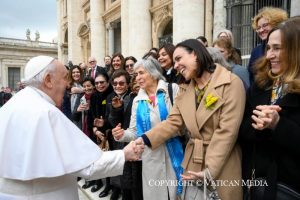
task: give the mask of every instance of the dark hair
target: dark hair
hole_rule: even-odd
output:
[[[194,52],[195,53],[197,58],[196,62],[198,63],[197,77],[201,77],[204,71],[206,71],[210,73],[213,73],[216,67],[210,55],[205,46],[196,39],[190,39],[186,40],[177,44],[175,48],[181,47],[185,49],[190,53]]]
[[[132,56],[129,56],[125,58],[124,61],[124,68],[123,66],[124,70],[126,66],[126,61],[128,60],[132,60],[135,64],[137,61],[137,59],[136,58]]]
[[[175,48],[175,46],[174,45],[170,43],[167,43],[165,44],[161,47],[159,48],[158,53],[158,58],[159,56],[159,52],[163,49],[165,49],[166,52],[171,59],[172,63],[171,62],[172,66],[174,66],[173,55]]]
[[[72,77],[72,71],[77,68],[78,69],[80,73],[80,77],[79,82],[81,82],[83,78],[83,72],[81,68],[77,65],[73,65],[70,69],[68,75],[68,80],[70,81],[70,85],[73,85],[74,81]]]
[[[85,82],[89,81],[89,83],[90,81],[92,85],[95,86],[95,82],[93,78],[88,76],[84,78],[82,82],[82,84]]]
[[[154,47],[150,49],[149,52],[154,51],[157,53],[158,53],[158,48]]]
[[[121,67],[123,67],[124,61],[124,56],[120,53],[116,53],[112,56],[111,61],[111,63],[113,63],[113,59],[117,57],[119,57],[121,60]]]
[[[114,72],[112,76],[111,77],[111,81],[112,83],[114,79],[119,77],[124,76],[128,85],[130,82],[130,76],[128,72],[124,70],[119,70],[115,72]]]
[[[195,39],[200,40],[204,43],[208,41],[207,40],[204,36],[200,36]]]
[[[107,82],[109,82],[109,77],[107,73],[105,72],[100,72],[99,74],[98,72],[95,78],[95,79],[99,76],[100,76],[104,77]]]
[[[147,52],[142,58],[142,59],[146,59],[150,57],[154,57],[152,58],[157,59],[158,58],[158,54],[151,51]]]

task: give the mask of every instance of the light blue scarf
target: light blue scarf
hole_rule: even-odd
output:
[[[180,195],[182,192],[182,183],[181,176],[180,176],[183,172],[183,168],[181,167],[181,163],[183,159],[183,150],[181,142],[179,138],[180,137],[176,137],[169,139],[166,143],[166,144],[168,151],[172,164],[174,170],[178,181],[177,188],[177,195]],[[149,130],[151,129],[151,122],[150,115],[149,102],[146,100],[140,100],[138,103],[136,114],[136,121],[137,133],[138,137],[139,137]],[[166,119],[168,115],[168,112],[165,101],[165,96],[164,92],[160,91],[158,91],[157,95],[158,105],[161,121],[167,120]]]

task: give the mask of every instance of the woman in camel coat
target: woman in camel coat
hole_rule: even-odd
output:
[[[226,200],[242,199],[241,160],[240,150],[236,142],[240,125],[243,115],[245,103],[245,92],[242,81],[235,75],[223,67],[219,65],[214,64],[209,54],[203,45],[196,40],[190,39],[177,44],[173,57],[175,61],[175,69],[179,71],[190,82],[177,97],[174,105],[168,118],[164,121],[153,128],[142,137],[145,143],[155,149],[166,140],[175,136],[178,131],[185,125],[190,133],[190,139],[187,145],[182,166],[185,171],[182,176],[183,180],[196,180],[203,179],[203,169],[208,168],[214,180],[219,180],[217,183],[217,190],[221,199]],[[190,186],[185,189],[184,199],[198,199],[202,197],[197,186]]]

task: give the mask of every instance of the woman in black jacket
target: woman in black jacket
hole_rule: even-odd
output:
[[[127,129],[130,123],[132,103],[134,99],[138,92],[139,86],[135,80],[135,76],[133,76],[131,82],[129,75],[125,72],[120,72],[115,73],[112,77],[112,84],[116,86],[117,79],[125,79],[129,87],[129,83],[130,81],[131,91],[129,90],[122,95],[122,97],[117,97],[120,95],[116,95],[115,92],[111,95],[112,99],[111,104],[109,104],[109,112],[108,119],[112,126],[112,127],[116,127],[120,122],[122,129]],[[137,161],[135,162],[125,162],[123,174],[120,178],[120,185],[122,189],[122,200],[143,200],[142,183],[142,161]],[[119,144],[118,146],[123,148],[127,143],[114,141],[115,144]]]
[[[108,122],[105,118],[106,108],[106,99],[107,97],[113,90],[110,84],[109,83],[109,78],[107,74],[105,73],[99,73],[95,78],[95,86],[96,90],[91,97],[90,105],[90,109],[88,115],[88,127],[93,131],[92,138],[93,141],[98,144],[99,143],[96,135],[99,131],[105,134],[107,130],[111,128],[110,124]],[[109,192],[112,188],[110,184],[110,178],[106,178],[106,185],[105,189],[99,194],[99,198],[107,196]],[[90,191],[95,192],[99,190],[102,186],[103,185],[101,180],[97,180],[95,186]]]
[[[278,183],[282,183],[300,193],[300,159],[300,89],[300,17],[296,17],[288,20],[280,25],[269,33],[267,41],[267,48],[266,55],[257,66],[257,73],[255,77],[255,82],[248,92],[245,112],[243,121],[240,128],[240,142],[243,152],[243,176],[244,180],[251,180],[255,178],[261,178],[267,181],[261,183],[268,186],[261,195],[260,199],[275,199],[284,197],[279,197],[279,187]],[[250,191],[251,199],[259,199],[253,196],[258,194],[255,186]],[[291,199],[289,196],[284,199]]]

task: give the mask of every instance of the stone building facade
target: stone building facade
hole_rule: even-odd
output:
[[[58,38],[58,58],[64,62],[71,60],[76,64],[80,62],[86,62],[89,56],[95,56],[99,63],[103,65],[103,59],[105,55],[112,55],[113,53],[120,52],[125,56],[133,55],[137,58],[141,58],[151,47],[158,47],[164,42],[168,41],[175,44],[185,39],[191,38],[195,38],[201,35],[206,37],[210,43],[222,29],[227,28],[234,30],[229,25],[233,19],[228,17],[233,8],[243,9],[245,6],[250,5],[251,12],[247,12],[245,16],[247,22],[241,25],[240,29],[247,27],[246,34],[242,35],[245,31],[234,31],[235,37],[241,41],[238,48],[243,48],[243,41],[246,37],[250,45],[245,51],[244,55],[249,53],[249,49],[253,47],[255,38],[251,26],[251,18],[254,12],[255,0],[150,0],[57,0]],[[291,15],[299,14],[299,1],[295,0],[268,0],[266,4],[288,9]],[[238,18],[242,16],[232,16]]]
[[[36,40],[31,40],[29,36],[27,40],[0,37],[0,86],[7,87],[7,86],[15,90],[18,82],[24,77],[24,69],[26,64],[32,57],[40,55],[44,55],[51,56],[57,58],[57,43],[40,42],[37,37]]]

